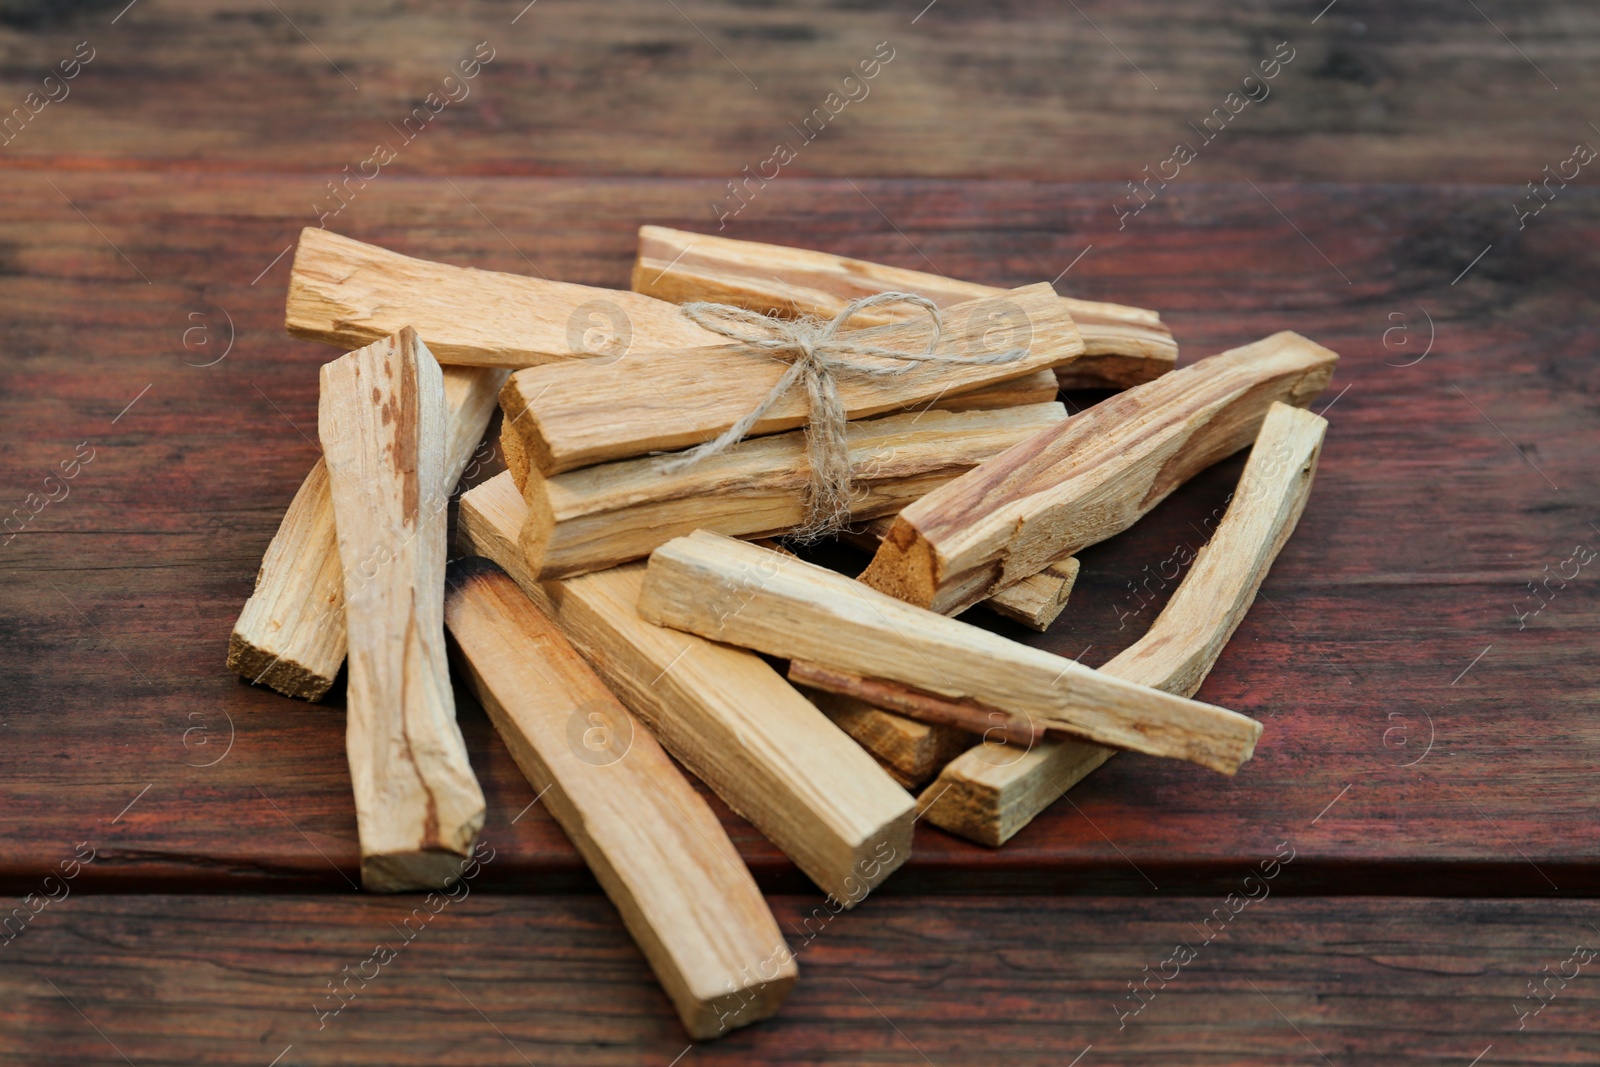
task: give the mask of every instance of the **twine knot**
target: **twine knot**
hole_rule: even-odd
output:
[[[936,353],[944,331],[940,310],[931,300],[913,293],[887,292],[851,301],[830,320],[811,317],[783,319],[720,303],[695,302],[682,305],[681,311],[699,326],[740,343],[749,353],[789,360],[792,364],[762,401],[719,436],[692,449],[663,465],[671,473],[720,453],[745,438],[757,422],[802,379],[810,402],[805,430],[810,471],[805,519],[789,536],[800,541],[811,541],[840,530],[850,518],[853,482],[847,435],[847,413],[837,390],[837,374],[883,376],[904,373],[921,363],[990,364],[1012,362],[1028,354],[1026,346],[992,354],[950,356]],[[848,320],[867,308],[896,303],[910,304],[926,313],[934,329],[922,353],[885,348],[842,333]]]

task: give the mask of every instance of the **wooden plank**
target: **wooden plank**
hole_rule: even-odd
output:
[[[861,581],[909,602],[944,612],[959,610],[1056,561],[1128,528],[1192,475],[1251,443],[1273,402],[1307,405],[1329,382],[1337,354],[1288,331],[1207,359],[1122,394],[990,460],[900,512]]]
[[[280,1062],[422,1067],[454,1062],[565,1067],[682,1062],[726,1067],[883,1062],[988,1067],[998,1062],[1062,1067],[1081,1054],[1138,1063],[1321,1064],[1312,1044],[1337,1063],[1452,1060],[1463,1066],[1492,1046],[1480,1062],[1591,1065],[1600,1035],[1600,990],[1590,962],[1573,981],[1549,980],[1544,1009],[1518,1029],[1517,1008],[1532,1009],[1527,986],[1575,968],[1574,945],[1596,948],[1592,901],[1287,895],[1280,890],[1305,858],[1296,840],[1296,856],[1263,884],[1260,864],[1279,855],[1275,842],[1231,872],[1227,887],[1205,896],[884,895],[866,912],[835,916],[812,895],[775,897],[773,911],[794,940],[807,974],[778,1015],[727,1040],[693,1046],[611,906],[600,896],[493,895],[478,888],[506,858],[487,852],[481,875],[450,901],[326,894],[272,896],[79,894],[47,910],[6,950],[9,965],[0,971],[0,1056],[27,1063],[44,1047],[60,1062],[106,1067],[135,1063],[266,1063],[292,1046]],[[1168,962],[1178,944],[1196,953],[1180,970]],[[203,997],[158,995],[172,989],[204,989]]]
[[[701,532],[666,543],[651,555],[637,610],[645,620],[780,656],[813,660],[821,665],[905,684],[942,696],[973,699],[1031,719],[1039,725],[1145,753],[1183,759],[1231,775],[1251,755],[1262,726],[1245,716],[1108,678],[1079,665],[890,598],[841,575],[779,553],[711,533]]]
[[[1292,533],[1308,500],[1327,424],[1322,417],[1282,404],[1274,404],[1266,417],[1228,509],[1211,540],[1200,551],[1187,575],[1145,636],[1101,667],[1102,672],[1179,695],[1194,695],[1251,606],[1270,566]],[[998,846],[1016,834],[1049,804],[1116,753],[1113,749],[1080,742],[1051,740],[1021,751],[989,737],[986,751],[969,753],[947,765],[925,795],[925,816],[934,824],[979,843]]]
[[[440,176],[448,176],[551,277],[560,277],[539,240],[521,240],[473,176],[577,176],[593,187],[631,177],[690,188],[686,227],[737,234],[795,218],[795,183],[830,178],[828,218],[863,214],[857,228],[881,227],[907,264],[932,271],[841,178],[854,179],[944,272],[989,281],[990,274],[958,272],[915,231],[920,214],[962,212],[968,204],[955,182],[986,179],[1010,200],[1033,196],[1035,182],[1102,183],[1061,239],[1060,271],[1091,243],[1095,247],[1064,279],[1071,284],[1109,250],[1080,232],[1091,220],[1116,222],[1109,205],[1144,180],[1164,198],[1134,223],[1160,232],[1179,216],[1164,203],[1187,183],[1260,182],[1291,174],[1299,182],[1435,183],[1453,173],[1522,190],[1555,148],[1581,137],[1600,79],[1570,47],[1600,37],[1600,14],[1579,1],[1485,9],[1504,38],[1469,6],[1348,10],[1348,3],[1288,20],[1272,8],[1206,8],[1169,0],[1083,8],[1096,27],[1043,3],[1015,4],[942,19],[868,6],[795,11],[732,9],[715,20],[640,0],[622,0],[603,24],[561,6],[463,24],[452,10],[415,7],[316,23],[280,3],[322,55],[278,16],[255,23],[213,3],[188,0],[172,9],[194,32],[176,37],[163,19],[122,17],[60,106],[51,105],[5,148],[21,165],[194,171],[304,174],[293,196],[299,221],[337,212],[329,226],[365,219],[392,185],[429,177],[443,190],[411,224],[427,228],[448,210],[513,259],[516,255]],[[46,75],[84,38],[22,7],[14,36],[15,66]],[[924,207],[882,201],[865,182],[886,174],[936,179],[945,184]],[[250,78],[221,87],[192,75],[234,55]],[[1265,82],[1259,68],[1286,39],[1295,58]],[[1180,172],[1170,143],[1180,140],[1200,155]],[[1384,122],[1352,121],[1371,103],[1384,107]],[[555,46],[534,52],[527,32],[536,11],[539,39]],[[858,64],[894,56],[862,81]],[[632,240],[620,218],[595,221]],[[375,100],[371,80],[400,94]],[[1025,235],[1006,218],[1004,238]],[[569,211],[562,230],[585,217]],[[460,79],[461,61],[479,75]]]
[[[319,421],[344,581],[349,664],[347,747],[360,836],[362,885],[376,892],[445,887],[461,869],[484,822],[485,799],[470,766],[456,718],[444,643],[443,596],[448,488],[445,478],[446,409],[441,369],[413,331],[406,329],[322,367]]]
[[[315,702],[327,694],[345,660],[346,636],[343,584],[325,462],[319,458],[300,487],[264,555],[253,592],[243,608],[228,640],[228,670],[287,695]],[[507,373],[499,368],[449,367],[441,369],[448,421],[444,485],[455,486],[485,432]]]
[[[749,873],[713,813],[648,732],[634,720],[560,632],[503,571],[480,557],[467,557],[450,565],[444,620],[458,650],[463,675],[530,782],[582,854],[667,993],[691,1038],[710,1039],[772,1015],[798,977],[794,957]]]
[[[635,610],[644,568],[635,564],[545,584],[535,581],[516,540],[527,511],[508,474],[502,474],[462,496],[460,533],[464,547],[499,563],[554,621],[628,707],[649,726],[666,749],[787,854],[814,881],[847,907],[858,903],[909,856],[914,803],[869,757],[758,656],[647,623]]]
[[[709,300],[785,317],[808,315],[831,320],[852,300],[886,291],[913,292],[931,299],[942,308],[1005,294],[1003,289],[809,250],[647,225],[639,229],[639,250],[630,279],[633,290],[674,303]],[[1082,357],[1056,369],[1061,387],[1128,387],[1153,379],[1173,369],[1179,349],[1157,312],[1123,305],[1059,297],[1079,329],[1084,345]],[[860,316],[861,326],[911,319],[908,308],[889,306],[869,309]]]
[[[624,355],[725,343],[725,339],[701,329],[669,304],[631,293],[423,261],[311,226],[301,231],[292,269],[285,319],[289,334],[350,348],[359,347],[411,325],[443,363],[512,368],[599,356],[617,360]]]
[[[626,361],[590,360],[531,367],[513,374],[502,392],[501,406],[531,464],[546,475],[653,451],[681,449],[717,437],[762,402],[791,366],[785,361],[728,345],[678,352],[639,352]],[[850,419],[884,413],[1026,375],[1073,359],[1082,352],[1081,337],[1047,285],[1037,285],[949,309],[936,352],[949,359],[997,355],[1020,347],[1028,350],[1021,358],[1001,363],[921,363],[899,374],[841,374],[836,379],[838,395]],[[923,352],[933,334],[927,318],[857,331],[852,340],[911,353]],[[777,433],[804,425],[810,409],[805,389],[792,389],[751,426],[750,435]],[[894,361],[863,357],[863,362],[892,368]]]
[[[671,470],[675,455],[624,460],[526,480],[523,494],[529,516],[519,538],[530,569],[541,580],[584,573],[643,558],[663,542],[701,528],[736,536],[780,534],[800,525],[807,516],[811,471],[805,430],[745,440],[682,469]],[[893,513],[996,454],[1066,419],[1065,407],[1055,402],[1027,407],[965,412],[925,411],[854,421],[846,429],[852,478],[849,516],[864,519]]]

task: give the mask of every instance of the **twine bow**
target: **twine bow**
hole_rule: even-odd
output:
[[[712,301],[682,304],[681,311],[699,326],[737,341],[752,353],[790,360],[792,364],[762,401],[718,437],[692,449],[664,465],[664,471],[673,472],[720,453],[743,439],[761,418],[803,378],[809,400],[806,434],[810,473],[805,520],[788,536],[806,542],[839,531],[849,519],[853,482],[847,435],[847,413],[837,391],[836,374],[847,373],[882,376],[904,373],[920,363],[989,364],[1012,362],[1028,354],[1026,346],[992,354],[949,356],[935,352],[944,332],[939,307],[923,296],[901,292],[887,292],[853,300],[828,322],[811,316],[787,320]],[[908,303],[927,313],[934,331],[924,351],[916,353],[873,345],[841,332],[851,317],[868,308],[895,303]]]

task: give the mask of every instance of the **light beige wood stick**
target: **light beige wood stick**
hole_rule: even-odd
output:
[[[529,367],[513,374],[502,392],[501,406],[532,465],[546,475],[649,452],[681,449],[716,437],[755,409],[792,364],[735,346],[672,352],[640,352],[623,361],[588,360]],[[973,358],[1026,348],[1025,356],[1002,363],[920,363],[903,372],[883,375],[841,373],[836,379],[839,395],[851,420],[898,410],[1032,374],[1076,357],[1083,350],[1077,328],[1047,285],[1040,284],[947,310],[938,353],[953,358]],[[925,318],[852,332],[852,340],[916,354],[925,350],[933,327]],[[752,426],[751,437],[804,426],[810,410],[806,389],[797,386]]]
[[[701,300],[725,303],[783,316],[810,314],[829,319],[853,299],[886,291],[910,291],[927,297],[943,307],[1004,292],[997,288],[809,250],[732,239],[653,226],[642,226],[632,280],[633,290],[676,303]],[[1082,331],[1085,355],[1057,369],[1063,387],[1126,387],[1153,379],[1173,368],[1178,348],[1157,313],[1136,307],[1059,297]],[[899,308],[872,308],[862,324],[893,321],[905,315]]]
[[[443,599],[446,540],[446,407],[440,368],[413,330],[401,331],[322,367],[319,421],[344,581],[349,666],[346,743],[356,807],[364,887],[379,891],[445,887],[466,860],[485,817],[485,799],[470,767],[456,717],[444,644]]]
[[[1127,529],[1193,474],[1252,443],[1272,402],[1281,401],[1304,407],[1328,384],[1338,355],[1296,334],[1284,332],[1204,360],[1113,397],[987,461],[901,511],[860,581],[908,602],[946,613],[960,610],[1062,558]]]
[[[320,700],[331,687],[346,656],[344,592],[325,462],[319,458],[294,498],[264,556],[253,591],[230,635],[227,663],[229,670],[255,683],[263,683],[286,695],[312,701]],[[442,371],[448,418],[446,485],[455,486],[483,436],[508,371],[485,367],[445,367]]]
[[[874,757],[897,782],[910,789],[923,785],[936,775],[944,765],[961,753],[979,743],[978,736],[953,727],[924,722],[878,708],[854,697],[800,686],[800,690],[837,725]]]
[[[817,885],[848,907],[859,902],[910,855],[914,801],[859,747],[757,655],[645,622],[635,608],[645,568],[640,563],[542,584],[533,578],[516,542],[527,510],[507,472],[462,495],[458,531],[463,549],[497,561],[556,623],[629,709],[650,727],[665,748],[795,862]]]
[[[1053,371],[1046,368],[1027,375],[989,384],[963,393],[935,396],[933,400],[912,405],[907,410],[917,411],[928,410],[960,411],[989,410],[1052,402],[1057,399],[1058,389]]]
[[[774,1014],[796,979],[797,965],[762,895],[719,820],[646,729],[639,725],[558,630],[499,567],[476,555],[450,564],[444,616],[466,679],[529,782],[572,841],[618,911],[694,1039],[710,1038]]]
[[[1079,561],[1073,556],[1052,563],[1040,571],[993,593],[976,605],[1023,624],[1043,633],[1064,611],[1080,570]],[[883,516],[843,530],[840,539],[874,553],[893,525],[893,516]]]
[[[924,783],[955,755],[976,743],[977,736],[956,728],[911,718],[872,706],[856,697],[802,685],[796,677],[796,672],[827,670],[805,661],[791,661],[789,678],[799,691],[876,759],[895,781],[908,789]],[[750,542],[773,551],[794,555],[787,547],[769,538],[752,538]]]
[[[976,743],[975,735],[954,727],[916,720],[853,696],[802,687],[803,691],[842,728],[878,759],[903,786],[914,787],[936,774],[944,764]],[[977,605],[1044,632],[1063,611],[1080,569],[1076,558],[1069,557],[991,596]],[[887,516],[844,531],[840,538],[873,552],[893,521]],[[796,673],[820,668],[809,661],[793,660],[788,677],[799,686]]]
[[[517,368],[546,362],[595,357],[618,359],[648,351],[725,344],[727,339],[699,328],[674,305],[635,293],[452,266],[414,258],[314,227],[303,229],[291,272],[285,323],[290,334],[353,349],[412,325],[443,364]]]
[[[993,741],[1028,747],[1044,739],[1044,728],[1030,717],[1002,710],[974,700],[942,697],[899,683],[890,682],[824,666],[808,660],[791,660],[788,679],[796,685],[853,697],[879,708],[927,723],[949,727]]]
[[[524,496],[530,512],[520,538],[529,565],[541,580],[588,572],[641,558],[671,538],[703,528],[733,535],[755,536],[780,533],[800,525],[805,517],[811,472],[804,430],[746,440],[680,470],[667,469],[677,455],[624,460],[526,481]],[[988,458],[1067,418],[1060,402],[993,411],[907,413],[851,422],[846,431],[855,490],[849,504],[850,516],[866,518],[893,513]]]
[[[1283,404],[1272,405],[1225,516],[1158,618],[1144,637],[1100,668],[1102,673],[1185,696],[1194,695],[1249,608],[1271,564],[1294,529],[1308,498],[1326,427],[1324,418]],[[953,760],[923,795],[926,816],[933,824],[979,843],[998,847],[1116,751],[1083,741],[1048,740],[1028,751],[1000,744],[983,745]]]
[[[1052,372],[1046,369],[1021,378],[995,383],[960,395],[940,397],[907,410],[916,412],[929,411],[961,412],[1021,407],[1054,402],[1058,391]],[[531,465],[510,419],[503,422],[499,440],[503,457],[519,490],[525,492]]]
[[[1010,586],[993,593],[978,605],[1044,633],[1065,609],[1080,570],[1080,563],[1074,556],[1050,564],[1042,570]]]
[[[777,656],[809,660],[834,669],[911,686],[939,696],[970,699],[1106,745],[1192,762],[1232,775],[1250,756],[1262,725],[1242,715],[1109,677],[1067,660],[891,598],[832,571],[722,535],[701,531],[666,543],[652,553],[639,602],[639,614],[648,621]]]

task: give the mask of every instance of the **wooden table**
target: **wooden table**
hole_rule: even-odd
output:
[[[1600,946],[1598,564],[1576,564],[1599,543],[1595,350],[1600,213],[1591,169],[1549,191],[1538,215],[1525,185],[1599,139],[1593,6],[1305,4],[1250,8],[1158,2],[857,7],[626,3],[469,4],[464,11],[116,1],[59,12],[45,3],[0,4],[7,109],[86,41],[94,57],[0,148],[0,481],[12,516],[0,550],[0,881],[16,901],[0,968],[0,1062],[107,1064],[1287,1063],[1594,1063],[1600,1055],[1600,988],[1594,963],[1562,983],[1576,945]],[[1291,327],[1341,352],[1322,467],[1305,517],[1199,697],[1263,719],[1258,756],[1234,779],[1127,754],[1107,764],[998,852],[920,826],[908,865],[859,909],[833,918],[781,853],[717,806],[798,950],[802,981],[776,1020],[692,1048],[616,917],[469,697],[460,710],[496,853],[466,899],[440,913],[374,977],[363,963],[419,901],[361,896],[339,700],[312,707],[243,685],[222,668],[226,637],[282,512],[315,454],[316,367],[337,353],[282,333],[287,249],[380,140],[400,151],[373,179],[349,182],[326,226],[415,256],[623,287],[640,222],[715,231],[733,180],[787,138],[797,157],[726,220],[725,234],[824,249],[1000,285],[1054,278],[1064,293],[1160,308],[1190,359]],[[1087,552],[1071,608],[1048,635],[1001,632],[1099,665],[1144,632],[1243,466],[1236,456],[1185,487],[1132,531]],[[1207,142],[1193,129],[1283,40],[1293,52],[1263,102],[1248,104]],[[894,56],[809,143],[795,129],[881,41]],[[495,52],[463,100],[403,124],[480,40]],[[1171,157],[1176,139],[1200,150],[1136,217],[1127,181]],[[1251,867],[1293,849],[1267,900],[1237,904]],[[1175,975],[1161,962],[1183,941],[1196,955]],[[1201,927],[1219,909],[1233,917],[1212,941]],[[330,987],[359,971],[337,1016]]]

